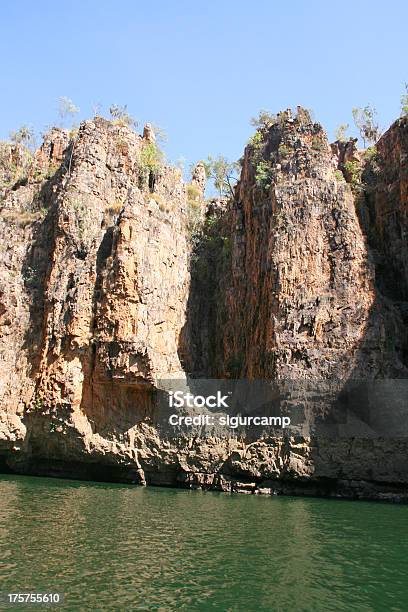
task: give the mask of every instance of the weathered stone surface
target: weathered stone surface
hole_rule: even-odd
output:
[[[358,151],[357,144],[357,139],[351,139],[347,141],[336,141],[330,145],[335,161],[337,168],[345,174],[347,179],[347,173],[346,166],[349,162],[353,162],[362,163],[362,154]]]
[[[148,123],[144,126],[143,133],[143,137],[147,142],[151,143],[155,143],[156,139],[155,133],[150,123]]]
[[[398,302],[408,302],[408,267],[407,248],[408,244],[407,231],[408,226],[407,215],[408,187],[408,117],[398,120],[386,131],[377,144],[377,153],[368,161],[364,177],[368,184],[367,208],[371,227],[373,231],[371,238],[372,245],[381,259],[379,263],[379,280],[382,292],[392,299]]]
[[[205,168],[203,163],[199,162],[194,168],[192,175],[191,184],[195,186],[198,192],[203,199],[204,197],[207,180]]]
[[[366,200],[357,207],[351,188],[336,172],[356,152],[330,147],[323,131],[302,108],[295,117],[287,110],[245,150],[241,176],[234,202],[210,201],[203,230],[190,259],[188,192],[178,170],[165,165],[154,173],[143,165],[142,149],[151,138],[100,118],[82,123],[77,135],[54,129],[36,154],[27,179],[13,189],[6,185],[0,211],[0,337],[1,371],[0,455],[7,466],[19,472],[85,477],[271,495],[285,493],[334,495],[405,500],[408,494],[405,440],[331,439],[294,436],[248,440],[240,438],[166,438],[154,425],[155,401],[162,379],[191,375],[279,380],[319,380],[406,378],[406,258],[404,206],[407,202],[407,125],[403,120],[395,123],[379,142],[379,167],[364,170],[368,178]],[[203,193],[206,177],[197,168],[191,184]],[[389,269],[395,294],[386,282]],[[373,245],[374,230],[381,238]]]

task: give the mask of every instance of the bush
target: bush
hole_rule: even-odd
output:
[[[111,117],[114,122],[121,125],[125,125],[129,127],[137,127],[138,121],[129,114],[127,110],[127,105],[121,106],[116,104],[110,105],[109,112]]]
[[[381,131],[376,119],[377,113],[376,109],[368,105],[363,108],[353,108],[352,113],[355,124],[359,131],[365,148],[366,142],[374,144],[381,137]]]
[[[28,176],[32,167],[33,159],[31,152],[25,147],[21,145],[14,147],[8,143],[4,142],[0,142],[0,190],[6,190],[17,184],[23,184],[28,181]]]
[[[200,190],[196,186],[192,184],[187,184],[187,212],[188,222],[187,220],[188,227],[191,233],[197,231],[199,225],[201,220],[202,200],[202,195]]]
[[[335,140],[341,142],[346,142],[350,139],[347,135],[346,133],[349,128],[349,124],[340,124],[337,128],[335,132]]]
[[[256,185],[261,188],[265,190],[269,189],[271,185],[272,176],[270,164],[264,160],[260,160],[256,166],[255,179]]]
[[[204,166],[207,178],[212,179],[215,187],[218,190],[220,197],[225,196],[229,196],[234,197],[234,185],[238,180],[237,176],[240,169],[238,162],[229,162],[225,157],[221,156],[214,158],[212,156],[208,156],[207,161],[202,162]]]
[[[365,150],[364,159],[367,161],[371,161],[375,159],[377,155],[377,150],[376,146],[370,146],[372,147],[368,147],[366,151]]]
[[[73,122],[73,120],[76,114],[78,114],[80,109],[74,104],[72,100],[67,97],[63,96],[58,99],[58,113],[61,119],[61,122],[64,123],[65,119],[69,116]]]
[[[405,117],[408,116],[408,83],[405,83],[405,92],[401,97],[401,115]]]
[[[198,204],[201,202],[202,196],[200,189],[195,185],[193,184],[188,184],[187,187],[187,197],[189,202]]]
[[[16,132],[10,132],[10,140],[15,144],[24,145],[27,149],[35,145],[35,134],[33,129],[23,124]]]
[[[284,144],[280,144],[278,150],[279,155],[283,158],[285,158],[289,156],[291,151],[290,147]]]
[[[263,138],[261,132],[257,130],[253,135],[248,141],[248,144],[255,149],[260,148],[263,144]]]
[[[361,185],[361,181],[362,169],[360,163],[357,161],[347,161],[344,166],[346,172],[349,178],[351,186],[354,190],[359,188]]]
[[[259,130],[260,129],[267,129],[274,125],[278,120],[276,115],[267,110],[261,109],[257,117],[252,117],[250,121],[251,125],[255,127]]]
[[[316,151],[322,151],[326,148],[325,147],[322,141],[317,137],[313,137],[312,142],[312,149]]]
[[[148,143],[143,146],[141,153],[140,160],[141,167],[145,171],[156,173],[161,166],[163,162],[164,158],[162,151],[158,148],[156,144],[152,143]]]

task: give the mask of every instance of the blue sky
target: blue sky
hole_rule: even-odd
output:
[[[6,138],[9,132],[27,123],[39,130],[58,121],[56,109],[58,96],[68,96],[81,108],[80,118],[91,117],[93,105],[99,102],[106,110],[112,103],[127,104],[129,111],[142,122],[150,120],[166,129],[169,138],[165,148],[170,159],[186,158],[187,163],[212,155],[224,154],[231,159],[240,158],[245,143],[253,130],[248,120],[263,107],[275,111],[299,104],[312,109],[331,137],[338,123],[352,123],[351,108],[371,103],[377,108],[382,126],[386,127],[399,115],[401,94],[408,77],[408,3],[404,0],[368,0],[333,2],[314,0],[275,1],[271,0],[115,0],[72,0],[65,2],[46,0],[7,0],[1,3],[0,24],[1,91],[0,100],[0,138]]]

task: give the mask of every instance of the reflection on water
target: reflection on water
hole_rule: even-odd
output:
[[[132,487],[2,475],[0,482],[0,566],[1,590],[48,592],[56,589],[66,594],[63,609],[72,610],[243,610],[405,610],[408,606],[407,560],[408,556],[408,507],[361,502],[249,496]]]

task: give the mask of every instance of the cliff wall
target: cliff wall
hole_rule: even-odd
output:
[[[151,162],[151,139],[101,117],[83,123],[76,134],[54,129],[35,156],[23,181],[2,174],[0,293],[1,355],[0,453],[4,468],[22,472],[247,491],[304,492],[350,496],[408,498],[408,472],[403,458],[407,450],[405,439],[265,437],[254,443],[240,437],[164,438],[154,425],[156,400],[164,379],[184,380],[189,377],[240,378],[285,381],[341,381],[407,378],[405,210],[407,199],[407,124],[401,119],[380,140],[376,157],[363,162],[363,182],[357,196],[339,169],[345,161],[329,144],[323,129],[301,108],[296,115],[281,113],[274,124],[259,130],[245,149],[240,180],[232,202],[213,202],[197,215],[202,227],[191,237],[191,202],[179,171],[166,165],[156,166]],[[311,400],[310,411],[323,408]]]

